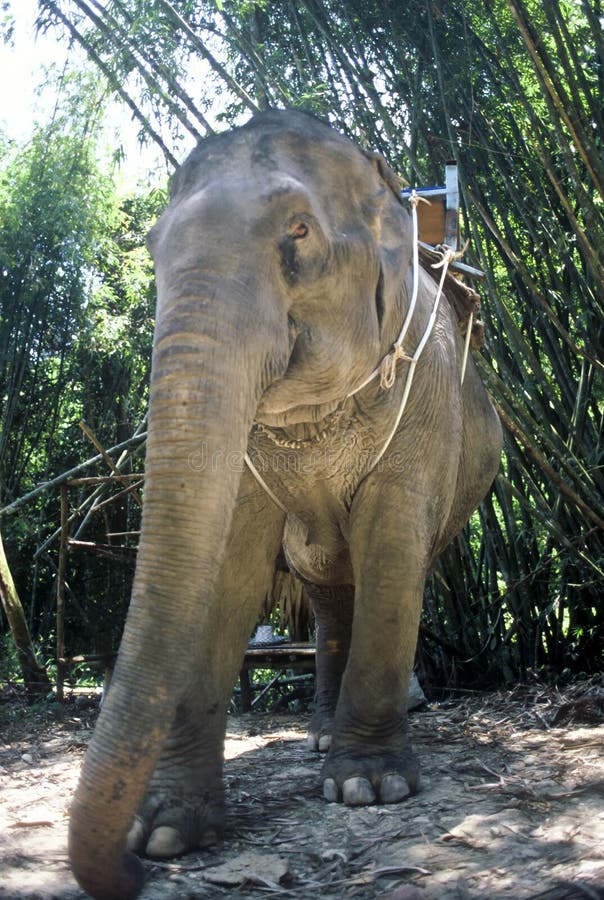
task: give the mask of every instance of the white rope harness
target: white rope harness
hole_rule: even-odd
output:
[[[362,383],[346,396],[346,400],[358,393],[379,375],[381,389],[388,390],[395,384],[398,360],[403,360],[409,364],[402,396],[394,423],[382,447],[372,461],[365,474],[370,473],[383,457],[391,443],[402,419],[410,393],[417,364],[432,332],[436,319],[446,276],[451,261],[461,255],[446,246],[439,261],[431,265],[434,269],[441,268],[441,274],[431,312],[424,331],[411,357],[403,350],[403,343],[413,319],[419,291],[419,251],[417,205],[423,199],[413,190],[409,199],[412,212],[412,273],[413,277],[411,298],[401,330],[390,351]],[[246,452],[244,459],[250,471],[271,499],[283,512],[288,513],[287,509],[266,483]],[[471,314],[465,339],[461,371],[461,383],[463,384],[467,363],[473,320]]]
[[[283,512],[287,514],[288,510],[270,488],[254,465],[247,451],[244,455],[245,462],[252,474],[271,499]]]

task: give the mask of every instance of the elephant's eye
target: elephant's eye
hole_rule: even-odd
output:
[[[325,262],[326,252],[326,242],[321,228],[313,215],[300,212],[293,215],[285,225],[284,235],[278,245],[281,255],[281,265],[284,276],[290,284],[319,277]]]
[[[297,240],[305,238],[308,234],[309,229],[307,224],[304,222],[297,222],[290,228],[289,235],[292,239]]]

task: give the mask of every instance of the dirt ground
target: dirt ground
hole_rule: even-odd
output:
[[[228,804],[228,825],[223,845],[164,865],[148,865],[149,877],[141,900],[185,900],[189,898],[351,898],[387,898],[391,900],[494,898],[557,900],[564,898],[604,898],[604,681],[603,677],[579,683],[561,692],[536,686],[490,695],[473,694],[438,704],[430,704],[411,714],[412,739],[423,763],[422,792],[398,806],[352,809],[325,803],[320,794],[320,759],[305,748],[305,719],[288,715],[253,713],[230,718],[226,744]],[[84,694],[70,697],[61,722],[48,712],[33,714],[12,689],[0,691],[0,899],[83,898],[70,873],[66,853],[67,815],[81,760],[96,716],[97,697]]]

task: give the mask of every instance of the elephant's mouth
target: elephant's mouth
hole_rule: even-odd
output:
[[[295,336],[286,372],[265,390],[260,400],[255,418],[259,422],[276,428],[307,423],[318,423],[338,408],[366,377],[376,363],[367,356],[367,347],[356,351],[346,350],[346,342],[330,336],[328,341],[323,333],[316,333],[307,326],[295,323]]]
[[[283,428],[291,426],[309,426],[314,425],[319,426],[323,419],[335,411],[344,399],[340,393],[337,398],[321,403],[316,403],[301,404],[283,409],[272,409],[270,403],[265,403],[266,394],[262,399],[258,407],[255,419],[258,423],[277,428]]]

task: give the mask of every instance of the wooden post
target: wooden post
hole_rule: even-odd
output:
[[[445,219],[445,228],[444,243],[453,250],[457,251],[459,240],[459,200],[458,171],[456,163],[448,163],[445,168],[446,190]]]
[[[65,578],[68,549],[68,528],[69,524],[68,509],[68,490],[67,483],[63,482],[60,488],[61,512],[60,540],[56,598],[56,647],[57,669],[57,700],[62,703],[64,699],[64,684],[65,666],[63,661],[65,657],[65,634],[64,630],[65,616],[64,604],[65,600]]]
[[[253,696],[253,692],[251,687],[250,672],[246,669],[242,669],[240,674],[241,703],[243,712],[248,712],[252,709]]]

